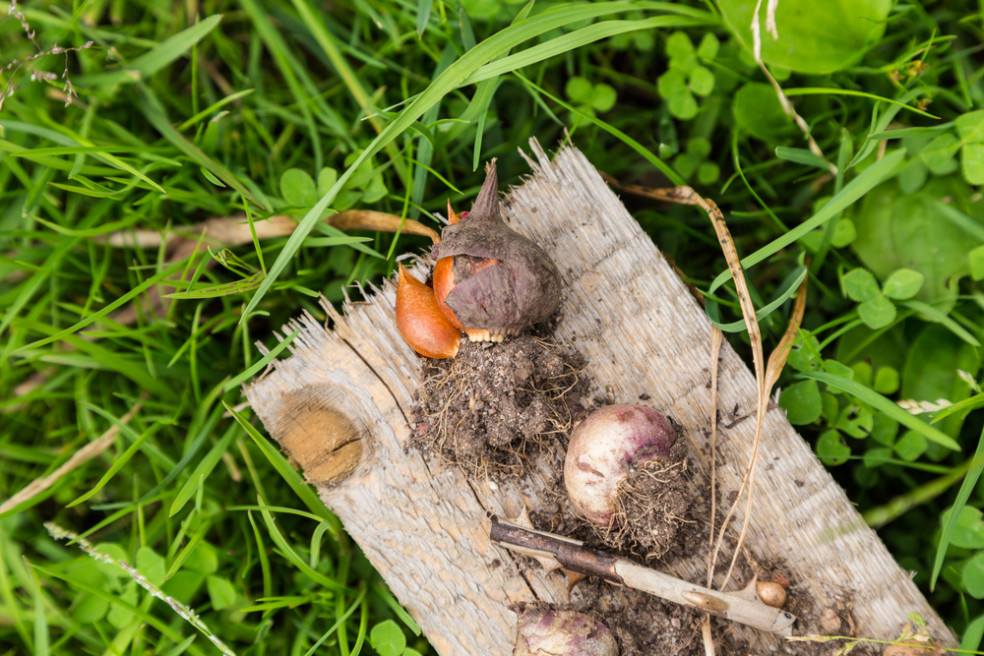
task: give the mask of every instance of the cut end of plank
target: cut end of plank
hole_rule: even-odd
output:
[[[283,409],[271,431],[272,435],[296,465],[300,467],[309,482],[317,484],[336,484],[351,475],[364,459],[369,436],[353,422],[333,401],[336,391],[328,386],[308,386],[286,394],[283,400]]]

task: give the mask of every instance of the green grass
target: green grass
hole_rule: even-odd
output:
[[[598,168],[629,185],[692,184],[723,208],[745,264],[768,347],[783,335],[791,295],[804,274],[811,284],[806,319],[784,375],[781,404],[867,517],[969,649],[977,649],[984,626],[984,492],[978,484],[984,401],[980,386],[984,314],[984,203],[979,196],[984,146],[984,18],[977,3],[931,3],[894,6],[861,60],[847,61],[829,75],[776,72],[824,156],[811,153],[714,3],[615,2],[587,4],[357,0],[326,5],[308,0],[181,3],[95,1],[18,3],[34,41],[14,14],[0,24],[0,251],[0,504],[44,475],[52,485],[0,515],[0,654],[217,653],[210,634],[238,654],[370,653],[369,637],[428,653],[428,644],[334,517],[271,444],[243,401],[239,386],[281,350],[272,332],[305,309],[319,317],[318,292],[339,303],[347,286],[393,273],[395,255],[425,247],[422,237],[368,233],[347,236],[318,222],[327,210],[364,206],[435,224],[448,198],[465,210],[482,179],[481,162],[498,156],[501,180],[515,184],[527,168],[517,152],[533,136],[549,148],[567,132]],[[641,224],[708,299],[708,313],[747,356],[731,278],[706,216],[694,208],[671,208],[623,193]],[[202,220],[245,213],[255,222],[288,211],[302,222],[292,236],[175,258],[167,247],[111,247],[106,236],[138,229],[169,235]],[[178,615],[117,564],[98,561],[45,530],[48,521],[85,537],[103,555],[136,567],[143,580],[196,611],[203,626]],[[70,459],[109,431],[108,448],[82,463]],[[905,414],[898,401],[936,402],[947,401],[920,415]],[[149,306],[147,292],[159,287],[171,299],[161,312]],[[286,179],[318,181],[315,189],[294,197]]]

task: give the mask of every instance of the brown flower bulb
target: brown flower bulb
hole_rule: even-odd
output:
[[[441,242],[433,247],[432,253],[437,262],[434,277],[434,287],[438,304],[451,322],[462,326],[472,340],[497,340],[505,336],[517,334],[528,327],[547,319],[556,312],[560,297],[560,276],[553,262],[535,243],[508,227],[500,217],[495,160],[487,166],[487,177],[471,211],[444,229]]]

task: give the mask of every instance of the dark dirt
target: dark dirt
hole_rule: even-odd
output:
[[[603,617],[619,643],[621,656],[649,656],[657,654],[672,654],[676,656],[702,656],[704,652],[701,630],[701,614],[678,605],[666,602],[636,590],[611,586],[596,580],[585,579],[576,584],[571,593],[571,608],[581,611],[594,611]],[[727,624],[715,620],[711,625],[717,653],[731,655],[748,654],[747,644],[727,628]]]
[[[477,342],[463,343],[457,357],[449,360],[427,360],[424,385],[418,390],[416,445],[432,448],[442,460],[456,464],[470,474],[489,475],[493,480],[522,475],[527,460],[534,457],[546,446],[554,446],[560,439],[566,446],[566,437],[575,421],[584,415],[583,402],[588,386],[581,373],[584,358],[575,351],[535,336],[523,335],[503,343]]]
[[[527,509],[532,527],[581,540],[589,545],[664,570],[678,558],[707,554],[710,519],[710,486],[685,434],[681,433],[669,460],[651,467],[639,467],[624,484],[618,526],[643,526],[642,530],[604,529],[593,527],[572,512],[563,487],[563,458],[571,428],[593,408],[591,384],[583,372],[584,358],[572,348],[553,343],[545,332],[537,336],[524,335],[502,343],[465,343],[454,360],[426,360],[425,383],[418,391],[418,406],[414,411],[416,429],[413,445],[432,457],[461,467],[469,475],[533,486],[525,475],[532,461],[545,462],[550,474],[529,497],[545,499],[544,491],[552,493],[543,507]],[[700,626],[702,614],[632,589],[616,587],[592,578],[582,578],[572,587],[569,608],[601,616],[618,639],[621,656],[648,656],[652,654],[705,655]],[[786,609],[799,617],[794,634],[849,635],[856,631],[847,601],[825,610],[789,577],[781,563],[750,562],[744,548],[732,580],[750,581],[753,576],[781,583],[789,591]],[[743,655],[752,653],[730,623],[712,618],[712,633],[717,654]],[[777,642],[773,653],[807,656],[834,654],[844,642]],[[733,550],[733,541],[726,539],[716,570],[726,572]],[[542,567],[535,560],[517,555],[517,561],[525,570]],[[849,653],[860,656],[880,653],[861,643]],[[717,519],[720,523],[728,494],[721,492]]]

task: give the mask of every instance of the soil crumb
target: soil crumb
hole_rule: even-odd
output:
[[[588,384],[580,375],[585,359],[572,348],[555,344],[538,336],[523,335],[502,343],[464,342],[456,358],[445,360],[428,360],[425,366],[425,381],[418,391],[414,444],[428,453],[459,466],[471,475],[488,475],[499,478],[523,475],[528,460],[535,457],[539,450],[560,440],[565,443],[572,424],[583,416]]]

